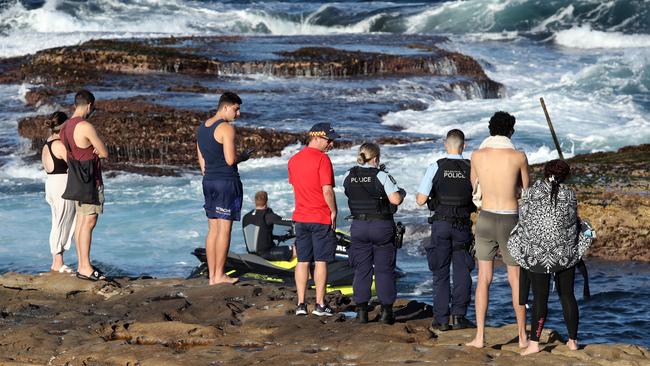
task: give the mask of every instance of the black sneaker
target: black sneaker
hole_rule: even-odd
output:
[[[446,323],[441,324],[434,318],[431,324],[431,328],[435,330],[443,331],[447,331],[451,329],[450,325]]]
[[[307,309],[307,305],[304,303],[298,304],[295,311],[295,315],[306,315],[308,314]]]
[[[319,316],[332,316],[334,315],[334,311],[327,305],[322,305],[316,304],[315,308],[312,312],[312,314]]]
[[[475,324],[473,323],[469,320],[463,315],[457,315],[459,316],[454,315],[453,317],[452,315],[452,321],[451,328],[455,330],[462,329],[472,328],[476,328]]]

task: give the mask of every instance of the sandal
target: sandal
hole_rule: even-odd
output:
[[[64,264],[64,265],[61,266],[57,272],[60,273],[67,273],[69,274],[74,272],[73,269]]]
[[[89,275],[87,276],[82,274],[78,272],[76,272],[76,277],[80,279],[91,281],[95,282],[101,280],[105,280],[108,278],[107,277],[97,270],[93,268],[93,272]]]

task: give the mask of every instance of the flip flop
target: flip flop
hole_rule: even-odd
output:
[[[96,270],[94,270],[91,274],[87,276],[82,274],[78,272],[76,272],[76,277],[80,279],[91,281],[95,282],[101,280],[107,280],[107,277],[103,275],[103,274]]]
[[[64,265],[61,266],[57,272],[60,273],[67,273],[69,274],[74,272],[73,269],[64,264]]]

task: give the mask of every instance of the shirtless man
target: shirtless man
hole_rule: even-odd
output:
[[[243,193],[243,189],[238,170],[237,164],[248,159],[253,150],[251,149],[237,155],[235,143],[236,133],[235,127],[231,123],[240,116],[240,106],[243,102],[237,94],[230,92],[226,92],[220,97],[216,114],[200,125],[197,130],[197,155],[200,168],[203,175],[202,184],[205,202],[204,207],[208,221],[208,232],[206,238],[206,254],[209,272],[209,284],[214,285],[224,283],[235,283],[238,279],[227,276],[224,269],[231,238],[232,221],[240,221]]]
[[[525,153],[515,150],[510,140],[514,132],[515,118],[506,112],[497,112],[490,120],[489,125],[490,135],[471,156],[471,180],[474,187],[479,183],[482,193],[482,209],[477,220],[476,229],[476,257],[478,261],[478,278],[475,297],[475,305],[477,330],[476,337],[466,345],[481,348],[485,346],[485,322],[489,298],[489,289],[493,274],[493,262],[496,254],[499,250],[507,267],[508,281],[512,291],[512,302],[518,326],[519,346],[524,349],[528,344],[525,326],[525,306],[519,305],[519,268],[507,249],[507,242],[512,229],[518,221],[518,196],[521,188],[527,188],[529,184],[528,162]]]

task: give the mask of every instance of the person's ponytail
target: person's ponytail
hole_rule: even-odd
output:
[[[359,165],[363,165],[370,161],[376,157],[378,157],[380,153],[380,149],[378,145],[374,143],[364,143],[360,146],[356,161]]]
[[[550,196],[551,202],[556,208],[560,184],[566,180],[570,173],[570,166],[563,160],[556,159],[550,161],[545,164],[544,169],[544,177],[547,179],[551,186],[551,191]]]

